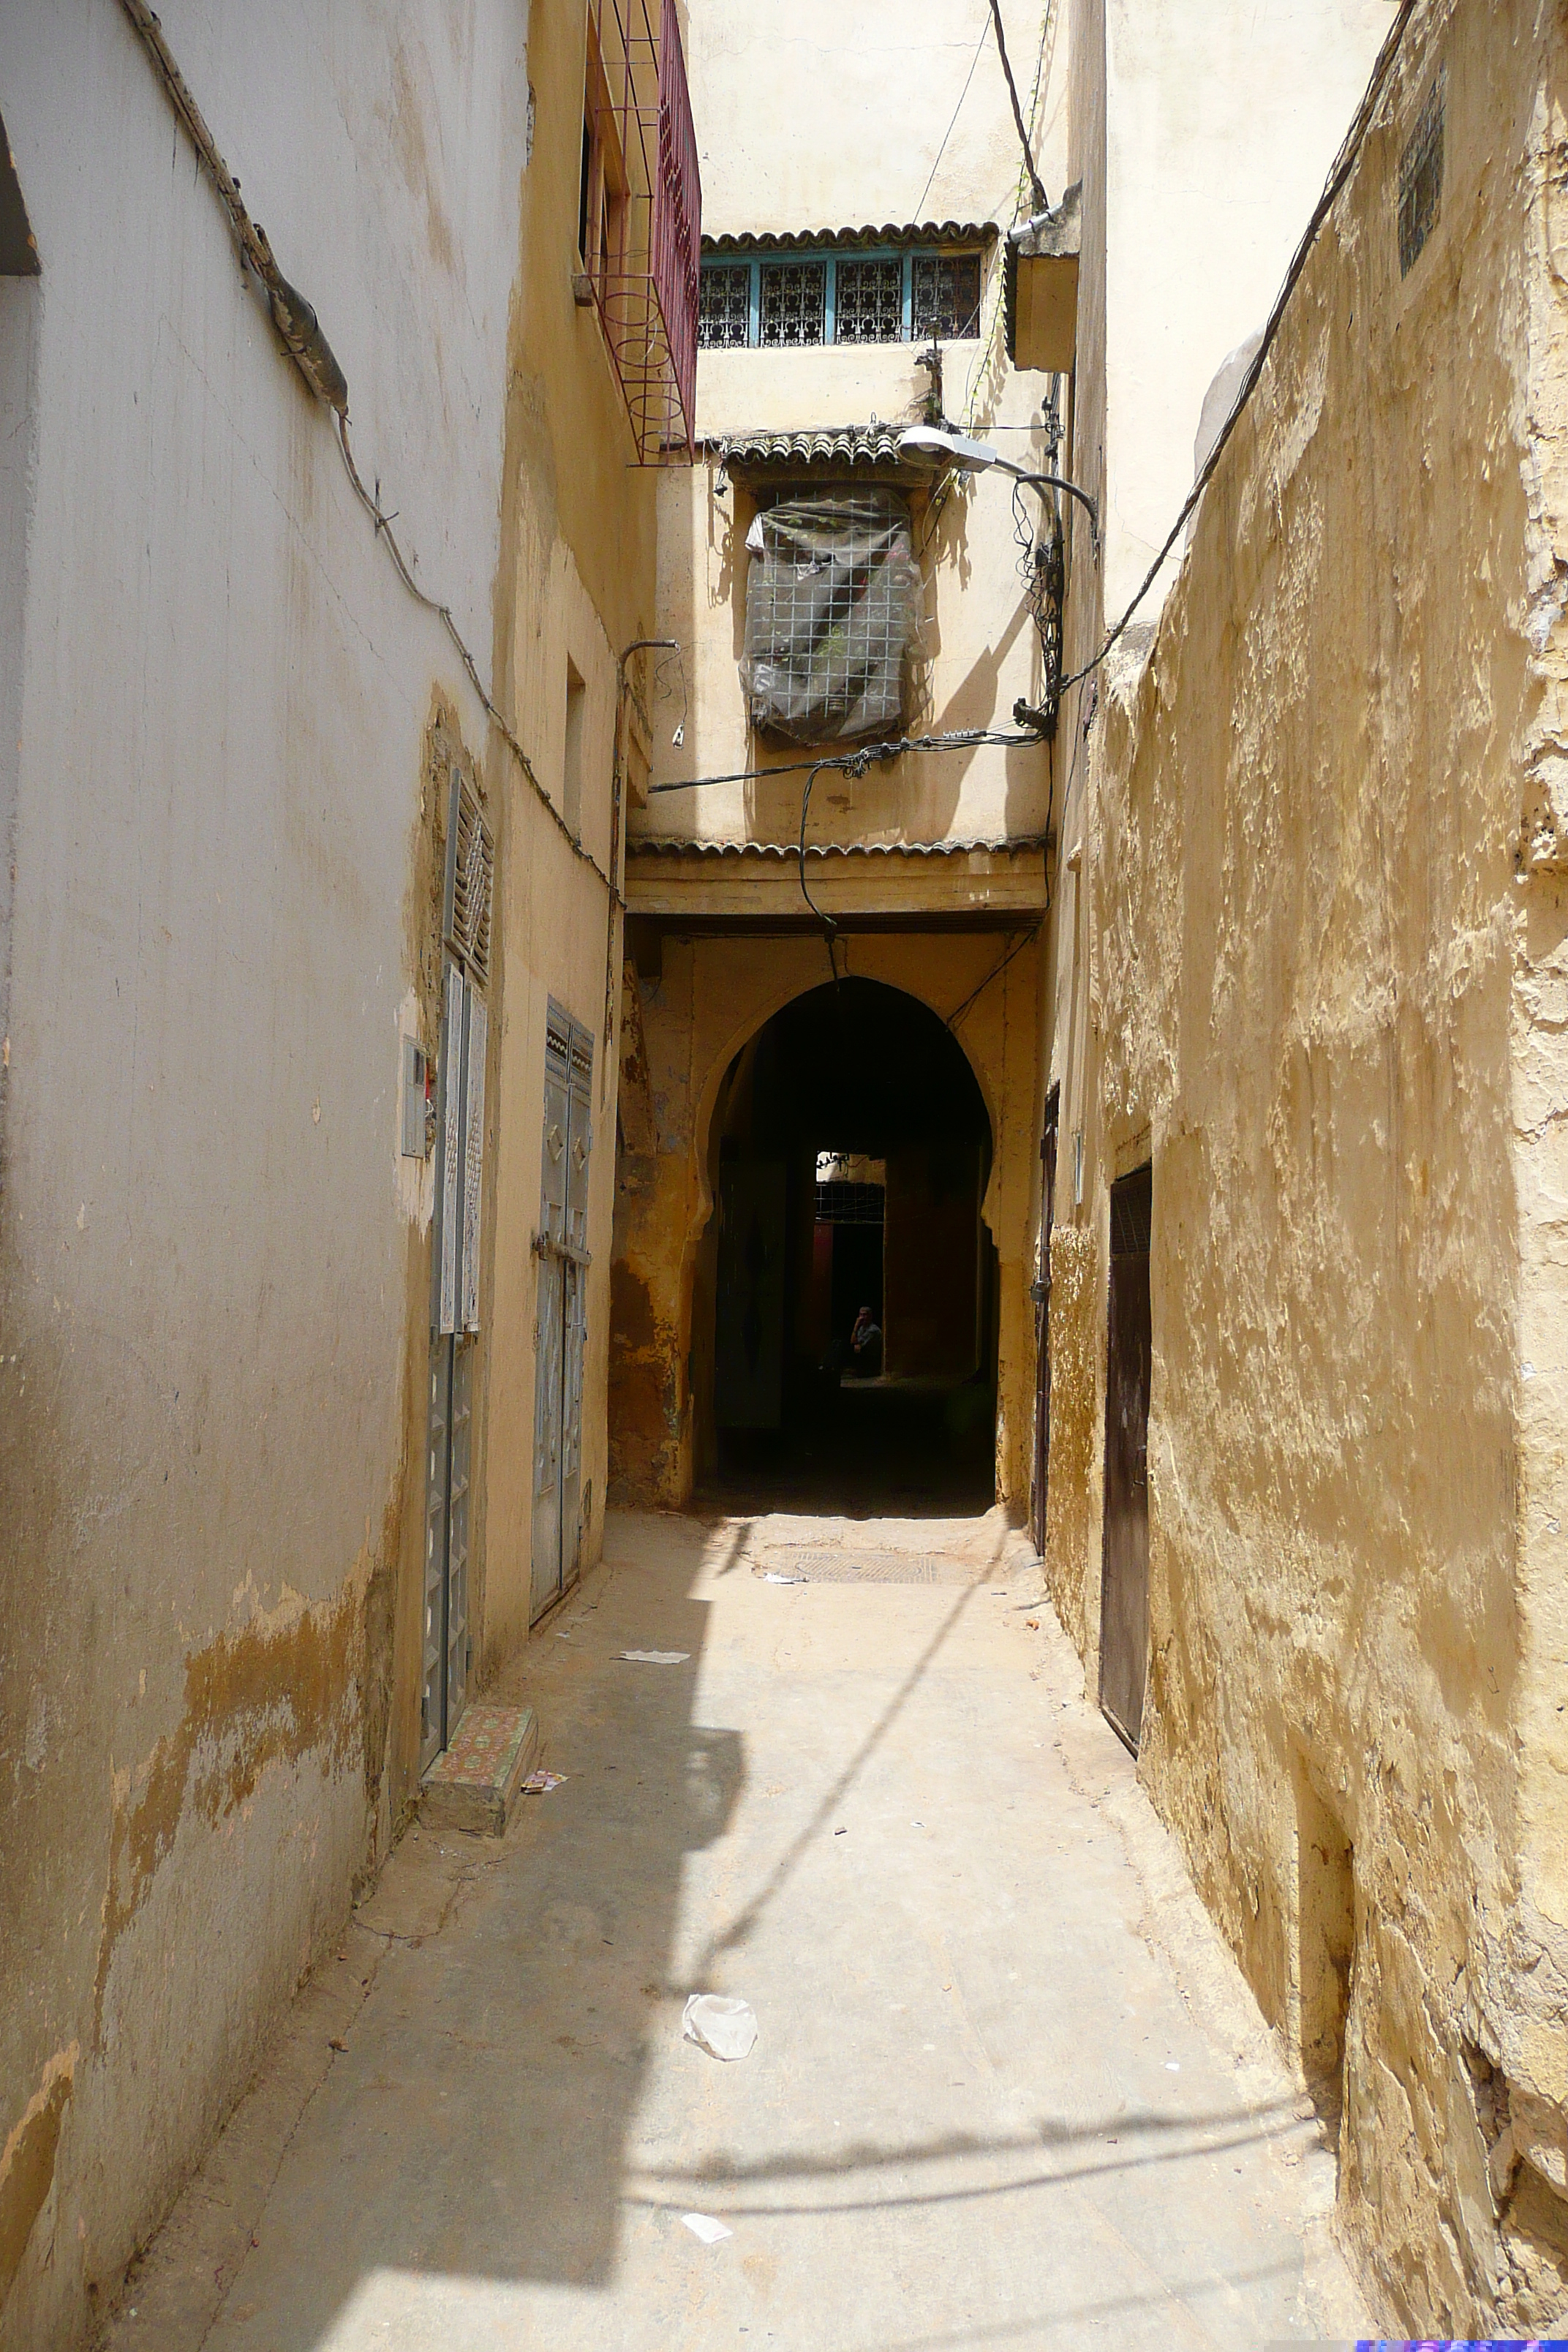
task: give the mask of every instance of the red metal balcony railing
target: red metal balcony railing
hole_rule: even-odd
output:
[[[582,228],[585,268],[642,463],[690,459],[694,452],[700,223],[700,167],[675,0],[590,0],[586,120],[592,135],[585,154]]]

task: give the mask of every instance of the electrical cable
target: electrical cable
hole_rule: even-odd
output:
[[[263,287],[279,338],[314,395],[334,412],[341,455],[355,494],[373,520],[377,538],[384,541],[396,572],[411,596],[440,619],[484,709],[575,856],[596,873],[616,905],[624,903],[613,879],[572,830],[537,775],[527,754],[483,683],[475,659],[458,629],[450,606],[420,588],[391,528],[394,520],[363,482],[353,457],[349,429],[347,379],[322,331],[314,308],[282,277],[263,228],[252,219],[201,110],[165,41],[159,20],[145,0],[121,0],[121,7],[142,45],[226,215],[243,261]]]
[[[1403,0],[1378,54],[1366,91],[1348,131],[1307,228],[1295,251],[1256,352],[1243,378],[1229,414],[1170,531],[1128,606],[1091,660],[1061,680],[1060,692],[1089,676],[1103,662],[1129,625],[1190,520],[1259,380],[1283,318],[1283,314],[1329,214],[1351,174],[1417,1]]]
[[[986,747],[1016,748],[1039,744],[1043,740],[1037,731],[979,729],[892,740],[861,747],[850,752],[705,777],[668,782],[648,785],[648,795],[756,781],[801,773],[810,769],[832,768],[844,770],[858,777],[866,773],[871,764],[884,762],[909,752]]]
[[[1007,51],[999,0],[990,0],[1000,58],[1006,83],[1027,173],[1035,200],[1037,211],[1048,211],[1048,199],[1035,163],[1028,130],[1026,124]]]
[[[834,982],[836,987],[839,980],[835,950],[835,943],[838,928],[834,919],[816,905],[810,893],[805,877],[806,834],[811,793],[817,775],[826,768],[838,763],[825,760],[813,765],[803,790],[799,837],[799,877],[802,895],[810,911],[822,926]]]
[[[965,430],[974,430],[981,389],[992,368],[997,338],[1005,317],[1005,272],[997,273],[990,325],[968,376],[964,396]],[[1031,127],[1037,120],[1055,13],[1055,0],[1046,0],[1032,89],[1028,120]],[[1026,142],[1025,160],[1019,171],[1014,194],[1015,222],[1026,212],[1026,185],[1039,186],[1034,169],[1031,150]],[[949,493],[952,479],[952,476],[938,495],[938,512]]]
[[[338,438],[348,477],[357,496],[374,522],[377,537],[384,540],[396,572],[410,594],[440,619],[461,660],[480,703],[536,793],[579,858],[592,866],[618,905],[624,902],[613,880],[573,832],[538,777],[528,756],[482,682],[476,662],[458,627],[449,606],[425,592],[416,583],[391,527],[392,520],[363,481],[353,455],[346,410],[338,414]]]
[[[911,217],[916,223],[921,219],[925,204],[972,82],[991,22],[988,16],[982,21],[981,32],[973,55],[970,68],[918,204]]]
[[[955,1032],[956,1024],[1037,933],[1037,926],[1026,929],[971,992],[947,1018],[943,1025],[951,1034]]]

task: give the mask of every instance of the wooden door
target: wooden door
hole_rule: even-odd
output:
[[[1150,1247],[1152,1223],[1152,1171],[1147,1165],[1118,1181],[1111,1190],[1110,1264],[1105,1446],[1100,1696],[1102,1712],[1135,1754],[1140,1741],[1147,1662],[1148,1515],[1147,1451],[1152,1363]]]
[[[533,1512],[531,1581],[531,1622],[555,1603],[579,1573],[585,1501],[582,1475],[582,1424],[586,1335],[588,1192],[593,1133],[591,1103],[594,1039],[585,1027],[552,999],[547,1014],[540,1224],[535,1243],[537,1261]]]

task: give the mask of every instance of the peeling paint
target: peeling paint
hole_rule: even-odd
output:
[[[52,2187],[58,2146],[66,2107],[73,2090],[79,2045],[74,2042],[50,2058],[38,2085],[0,2150],[0,2306],[6,2298],[36,2221]]]
[[[214,1828],[246,1803],[266,1770],[321,1748],[332,1772],[347,1769],[362,1737],[357,1696],[363,1646],[363,1591],[370,1564],[364,1556],[344,1590],[332,1602],[271,1626],[255,1622],[186,1657],[184,1713],[176,1731],[161,1738],[135,1771],[113,1773],[110,1850],[94,1992],[94,2043],[102,2044],[106,1992],[116,1948],[142,1908],[188,1811]]]

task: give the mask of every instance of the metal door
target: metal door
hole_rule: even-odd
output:
[[[552,1002],[548,1007],[540,1225],[535,1245],[538,1259],[533,1535],[531,1583],[531,1620],[537,1620],[574,1581],[579,1570],[584,1508],[582,1476],[582,1416],[586,1333],[588,1180],[592,1146],[591,1085],[595,1041],[585,1028]]]
[[[1147,1165],[1112,1185],[1110,1207],[1110,1264],[1105,1448],[1100,1696],[1102,1711],[1135,1754],[1141,1735],[1147,1660],[1148,1519],[1147,1453],[1152,1365],[1150,1245],[1152,1224],[1152,1171]]]
[[[447,1745],[463,1706],[471,1656],[468,1600],[474,1372],[479,1322],[487,1015],[483,1002],[457,961],[448,961],[438,1070],[437,1156],[428,1376],[426,1528],[421,1743],[422,1770]]]
[[[1050,1256],[1054,1221],[1054,1192],[1057,1166],[1060,1087],[1054,1083],[1048,1093],[1040,1150],[1042,1167],[1041,1272],[1030,1293],[1036,1306],[1037,1373],[1036,1446],[1031,1512],[1032,1532],[1037,1552],[1044,1556],[1047,1534],[1050,1431],[1051,1374],[1049,1346]]]

